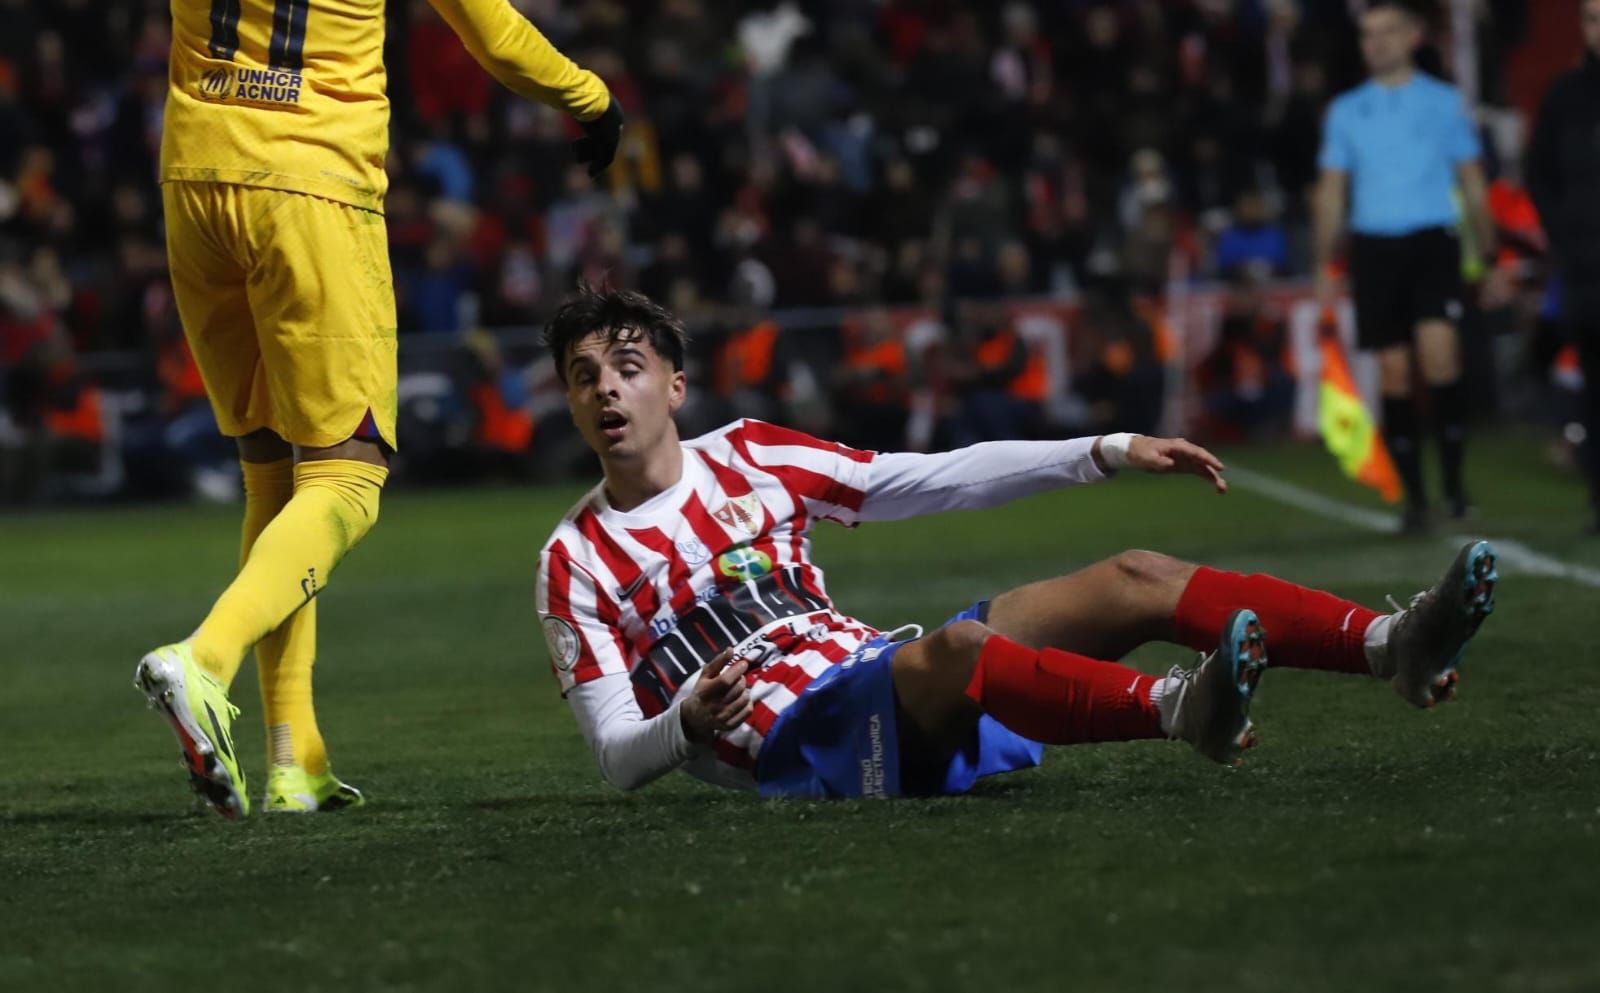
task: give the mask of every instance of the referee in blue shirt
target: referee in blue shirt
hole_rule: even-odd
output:
[[[1429,407],[1440,450],[1445,493],[1452,518],[1460,520],[1472,511],[1461,479],[1467,406],[1457,325],[1462,312],[1462,256],[1454,191],[1459,186],[1479,251],[1490,251],[1494,231],[1488,214],[1479,140],[1456,89],[1414,68],[1414,54],[1424,36],[1421,16],[1400,0],[1374,0],[1360,17],[1361,46],[1371,79],[1334,100],[1328,112],[1320,156],[1321,176],[1315,203],[1315,244],[1320,302],[1331,308],[1340,292],[1332,265],[1347,218],[1351,234],[1348,256],[1359,348],[1379,353],[1384,434],[1406,489],[1405,529],[1413,532],[1427,529],[1430,514],[1422,476],[1417,406],[1413,397],[1413,356],[1430,395]]]

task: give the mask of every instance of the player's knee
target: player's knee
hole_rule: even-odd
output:
[[[944,626],[921,639],[920,651],[916,653],[915,663],[926,675],[943,677],[970,678],[984,644],[994,631],[976,620],[959,620]]]
[[[938,641],[940,655],[953,659],[976,659],[986,641],[995,632],[986,625],[976,620],[959,620],[945,626],[931,636]]]
[[[270,429],[263,428],[235,439],[241,460],[252,463],[271,463],[291,458],[293,454],[292,446]]]
[[[1128,582],[1143,586],[1164,584],[1180,577],[1193,570],[1191,566],[1167,555],[1147,550],[1134,549],[1121,552],[1113,558],[1112,563],[1121,577]]]
[[[1459,377],[1460,369],[1459,353],[1452,338],[1440,334],[1428,338],[1424,338],[1418,349],[1418,363],[1423,379],[1430,384],[1439,384],[1452,382]]]
[[[1411,383],[1411,368],[1410,351],[1406,348],[1388,348],[1379,353],[1379,369],[1380,389],[1387,396],[1403,396],[1409,394]]]

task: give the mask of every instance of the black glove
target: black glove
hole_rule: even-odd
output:
[[[613,97],[603,115],[590,121],[579,123],[586,135],[573,143],[574,154],[577,161],[588,164],[588,176],[597,177],[607,169],[615,157],[621,137],[624,117],[617,102]]]

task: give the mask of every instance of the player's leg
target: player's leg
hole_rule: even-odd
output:
[[[1419,323],[1415,332],[1419,370],[1428,390],[1430,414],[1439,451],[1444,493],[1453,519],[1462,520],[1470,513],[1470,507],[1463,482],[1463,469],[1466,429],[1467,401],[1465,385],[1462,381],[1462,364],[1459,331],[1449,320],[1427,320]]]
[[[1406,701],[1423,708],[1454,698],[1459,664],[1466,646],[1493,607],[1493,591],[1498,578],[1494,549],[1484,540],[1465,544],[1433,586],[1413,597],[1407,608],[1393,614],[1381,613],[1325,592],[1311,589],[1265,574],[1243,574],[1201,567],[1191,576],[1173,615],[1174,640],[1202,651],[1209,642],[1206,628],[1242,605],[1254,609],[1274,636],[1274,659],[1281,666],[1371,675],[1388,680]]]
[[[259,234],[252,302],[263,331],[260,340],[275,431],[295,444],[292,496],[258,534],[236,580],[224,593],[193,639],[196,654],[229,679],[246,651],[300,612],[326,584],[335,566],[375,523],[393,441],[395,372],[393,305],[381,217],[352,208],[294,194],[251,190],[248,197],[268,224]],[[327,770],[326,754],[310,703],[315,621],[308,618],[301,630],[285,624],[277,670],[264,673],[263,692],[269,696],[269,728],[286,723],[289,741],[274,740],[275,767],[291,756],[293,775],[275,770],[268,801],[272,809],[322,809],[359,800],[359,795],[338,783]],[[330,256],[342,262],[338,273],[323,271]],[[306,779],[311,793],[287,780]],[[318,800],[315,808],[302,802],[308,794]]]
[[[267,810],[300,812],[333,809],[361,803],[361,793],[336,781],[329,771],[326,750],[313,707],[311,682],[316,653],[316,603],[313,599],[256,644],[255,651],[266,732],[269,775],[265,797]],[[244,566],[261,532],[292,498],[294,490],[294,448],[270,431],[264,430],[238,439],[245,485],[245,518],[241,536],[240,567]]]
[[[1367,629],[1382,615],[1352,602],[1266,575],[1245,575],[1206,568],[1151,551],[1131,550],[1068,575],[1030,584],[1002,593],[991,602],[986,623],[1007,637],[1033,647],[1051,647],[1099,658],[1119,658],[1149,641],[1174,642],[1207,652],[1228,615],[1240,608],[1254,609],[1274,638],[1274,656],[1280,665],[1367,674],[1371,672],[1366,650]]]
[[[386,444],[392,444],[395,376],[393,306],[381,217],[314,197],[261,189],[238,190],[251,250],[250,301],[257,325],[271,429],[297,447],[293,497],[260,533],[245,564],[191,640],[197,659],[225,684],[231,680],[246,652],[325,587],[334,567],[374,524],[387,471]],[[374,424],[377,441],[357,437],[363,425]]]
[[[1129,551],[1072,574],[1023,586],[996,597],[988,609],[987,624],[1006,637],[1036,648],[1050,647],[1102,658],[1118,658],[1147,641],[1171,641],[1202,651],[1209,650],[1220,626],[1239,608],[1253,609],[1274,638],[1274,657],[1281,666],[1378,676],[1390,680],[1405,699],[1425,707],[1453,695],[1461,651],[1492,608],[1496,576],[1493,550],[1483,541],[1464,546],[1438,583],[1397,616],[1378,612],[1351,601],[1265,574],[1243,574],[1198,566],[1149,551]]]
[[[1460,252],[1456,239],[1439,230],[1417,234],[1417,277],[1411,283],[1414,339],[1420,376],[1428,391],[1432,425],[1439,450],[1443,487],[1451,518],[1461,520],[1470,515],[1470,505],[1462,477],[1469,401],[1464,380],[1460,322],[1464,312]]]
[[[261,360],[246,286],[247,274],[228,213],[228,188],[206,183],[169,183],[162,186],[169,264],[178,312],[222,433],[239,438],[241,457],[245,459],[247,486],[251,474],[250,463],[286,462],[288,447],[274,435],[262,434],[254,379]],[[147,652],[137,666],[135,684],[177,732],[193,787],[224,816],[241,817],[248,809],[244,775],[233,749],[230,726],[236,710],[228,699],[225,684],[199,663],[187,640]],[[247,504],[245,532],[275,512],[259,499]]]
[[[1011,640],[978,621],[960,620],[899,649],[890,663],[905,735],[922,744],[953,746],[969,738],[982,714],[1030,740],[1057,745],[1170,737],[1182,738],[1215,761],[1230,762],[1255,740],[1246,710],[1257,679],[1266,663],[1264,636],[1253,614],[1246,609],[1221,626],[1221,647],[1195,670],[1157,678],[1120,665],[1052,648],[1036,649]]]
[[[1428,526],[1427,498],[1423,482],[1418,432],[1418,416],[1412,386],[1412,329],[1415,318],[1406,264],[1411,252],[1408,239],[1356,236],[1351,245],[1351,287],[1355,312],[1358,346],[1362,351],[1375,353],[1378,360],[1382,430],[1406,494],[1405,530],[1422,531]]]
[[[1412,350],[1409,344],[1388,345],[1378,350],[1379,386],[1383,436],[1403,485],[1406,506],[1403,518],[1403,529],[1409,533],[1424,531],[1429,525],[1428,502],[1423,475],[1419,431],[1419,416],[1412,386]]]

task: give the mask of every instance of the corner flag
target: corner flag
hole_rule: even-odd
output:
[[[1330,315],[1324,315],[1319,332],[1320,349],[1322,362],[1318,418],[1319,432],[1327,449],[1335,456],[1347,476],[1377,490],[1386,502],[1397,503],[1402,495],[1401,481],[1390,455],[1356,388],[1337,330],[1337,325]]]

